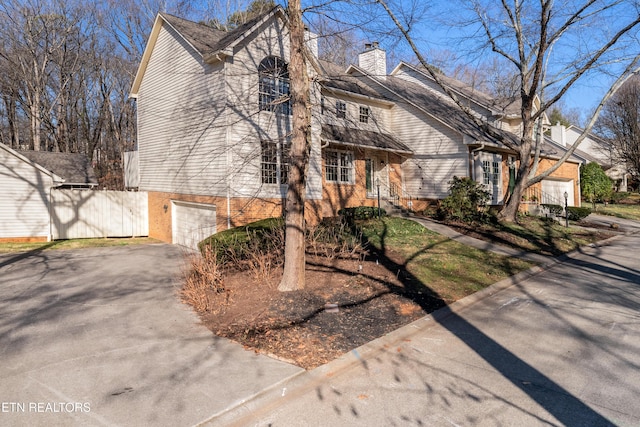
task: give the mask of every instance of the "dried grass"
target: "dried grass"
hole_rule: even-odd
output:
[[[212,311],[215,304],[221,301],[228,302],[229,296],[229,291],[225,288],[221,268],[217,260],[216,252],[209,247],[205,247],[203,255],[192,255],[189,260],[184,282],[182,287],[179,292],[180,297],[183,302],[192,306],[197,312],[202,313]],[[221,294],[224,294],[224,298],[213,298]]]

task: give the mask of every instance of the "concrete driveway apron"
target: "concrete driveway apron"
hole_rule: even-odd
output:
[[[0,256],[0,425],[61,426],[77,425],[172,426],[196,424],[237,405],[265,389],[301,372],[300,368],[246,351],[240,345],[215,337],[199,323],[197,316],[176,297],[177,282],[184,260],[182,252],[175,246],[157,244],[75,250],[58,250]]]

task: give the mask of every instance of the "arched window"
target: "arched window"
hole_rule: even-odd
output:
[[[260,110],[271,111],[289,115],[291,111],[289,95],[290,89],[289,75],[287,64],[284,60],[274,56],[269,56],[262,60],[258,67],[259,77],[259,106]]]

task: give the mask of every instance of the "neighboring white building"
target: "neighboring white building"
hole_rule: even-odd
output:
[[[51,222],[52,200],[52,189],[57,188],[90,188],[97,185],[97,180],[86,156],[79,154],[26,151],[16,151],[0,143],[0,241],[24,242],[37,241],[49,241],[52,237]]]

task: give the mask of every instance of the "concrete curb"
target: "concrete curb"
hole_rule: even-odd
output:
[[[534,276],[560,262],[559,259],[552,259],[546,263],[529,269],[495,283],[486,288],[431,313],[415,321],[361,346],[324,365],[318,367],[310,371],[303,371],[279,382],[257,394],[246,399],[236,406],[214,415],[209,419],[198,425],[203,426],[242,426],[254,424],[261,419],[260,414],[273,411],[288,400],[313,389],[331,377],[358,364],[362,364],[364,358],[370,358],[399,342],[409,339],[414,335],[436,325],[454,312],[459,312],[499,292]]]
[[[333,376],[354,366],[363,363],[365,358],[371,358],[402,341],[408,340],[413,336],[436,325],[454,313],[458,313],[479,302],[532,277],[556,265],[571,259],[573,254],[595,251],[599,247],[608,245],[625,235],[621,234],[590,245],[579,248],[571,252],[555,258],[549,258],[546,262],[495,283],[479,291],[425,316],[413,322],[365,344],[324,365],[309,371],[303,371],[279,382],[257,394],[244,400],[237,405],[213,416],[199,425],[204,426],[239,426],[254,425],[262,419],[261,415],[271,413],[284,403],[312,390]]]

